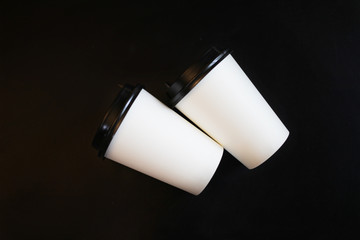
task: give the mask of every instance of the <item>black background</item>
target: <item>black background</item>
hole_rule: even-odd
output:
[[[0,239],[190,239],[268,239],[273,238],[300,239],[359,239],[360,216],[360,167],[358,154],[360,129],[359,99],[360,87],[360,1],[287,1],[186,2],[176,1],[139,3],[70,1],[0,4],[0,110]],[[226,152],[213,179],[201,195],[194,196],[111,161],[99,159],[91,145],[92,138],[107,108],[119,90],[116,84],[143,83],[147,90],[162,101],[166,100],[164,81],[174,80],[191,62],[197,50],[208,43],[233,49],[232,54],[290,131],[290,137],[280,150],[261,166],[250,171]]]

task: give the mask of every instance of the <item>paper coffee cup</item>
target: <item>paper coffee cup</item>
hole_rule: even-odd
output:
[[[99,152],[99,156],[110,159],[169,184],[193,194],[198,195],[208,184],[219,164],[223,153],[223,148],[204,133],[188,122],[179,115],[155,98],[139,85],[135,87],[128,85],[124,86],[108,111],[94,138],[93,145]]]
[[[170,98],[170,106],[175,107],[227,150],[231,154],[250,169],[257,167],[265,161],[279,149],[288,137],[289,132],[231,55],[229,50],[219,52],[216,48],[212,48],[206,52],[200,60],[188,68],[168,89],[168,95]]]

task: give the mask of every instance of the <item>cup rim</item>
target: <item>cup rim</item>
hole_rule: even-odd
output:
[[[229,50],[231,49],[219,50],[215,47],[211,47],[203,53],[199,60],[194,63],[187,68],[171,85],[169,84],[167,91],[167,95],[169,99],[168,103],[169,107],[173,108],[176,104],[198,84],[210,71],[214,68],[225,58],[233,51]]]
[[[132,105],[136,98],[143,88],[139,83],[135,87],[129,84],[125,84],[121,89],[106,112],[103,119],[96,132],[92,142],[93,147],[98,150],[98,156],[103,158],[112,139]]]

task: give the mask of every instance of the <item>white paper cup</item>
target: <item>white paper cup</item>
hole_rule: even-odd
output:
[[[188,68],[168,89],[168,95],[170,98],[170,106],[175,107],[221,145],[230,153],[241,162],[249,169],[255,168],[264,162],[278,150],[288,137],[289,132],[246,75],[231,55],[229,51],[219,51],[214,48],[209,49],[200,60]]]
[[[172,110],[151,95],[139,85],[135,87],[125,85],[110,108],[98,130],[93,141],[93,146],[99,150],[99,156],[108,158],[129,167],[155,178],[193,194],[198,195],[206,187],[217,168],[221,159],[223,152],[223,148],[209,137]]]

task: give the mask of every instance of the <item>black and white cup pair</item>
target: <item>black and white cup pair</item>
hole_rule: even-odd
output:
[[[199,61],[188,68],[168,89],[169,107],[158,100],[139,85],[135,86],[125,85],[121,90],[109,109],[97,131],[92,144],[99,152],[99,156],[110,159],[186,191],[195,195],[200,194],[210,181],[219,164],[223,154],[224,148],[247,167],[251,169],[260,165],[276,152],[287,139],[289,132],[227,50],[221,51],[211,47]],[[195,124],[209,135],[207,135],[172,110],[174,107],[186,116]]]

